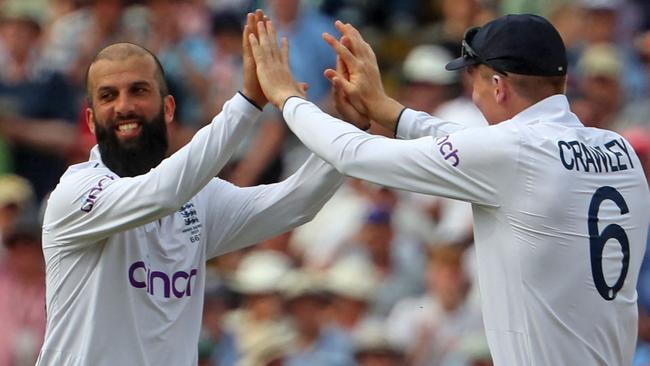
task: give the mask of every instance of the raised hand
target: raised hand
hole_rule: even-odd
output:
[[[257,104],[261,109],[268,101],[261,88],[257,75],[256,66],[249,40],[249,35],[257,36],[257,23],[266,20],[266,17],[261,10],[258,9],[255,13],[247,13],[247,21],[243,31],[242,43],[243,53],[243,88],[242,93],[247,97]]]
[[[335,107],[342,119],[350,123],[363,130],[368,130],[370,127],[370,120],[368,116],[359,112],[350,101],[341,87],[332,87]],[[337,57],[336,68],[336,72],[341,75],[347,80],[349,79],[349,73],[345,65],[338,55]]]
[[[331,82],[336,93],[343,93],[349,102],[357,111],[361,115],[367,116],[393,131],[397,118],[404,107],[385,93],[382,83],[376,57],[371,47],[363,38],[356,28],[351,25],[338,21],[334,24],[342,35],[341,41],[326,33],[322,34],[324,39],[336,52],[347,71],[347,75],[337,70],[328,69],[323,73]]]
[[[282,38],[282,47],[278,47],[276,32],[271,21],[257,21],[257,36],[252,33],[248,34],[249,43],[250,43],[255,63],[257,67],[257,76],[262,89],[265,95],[273,105],[281,109],[286,99],[292,96],[296,96],[305,97],[306,91],[306,84],[299,83],[294,80],[289,68],[288,51],[288,43],[285,37]]]

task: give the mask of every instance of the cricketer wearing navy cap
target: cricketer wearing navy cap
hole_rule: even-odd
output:
[[[529,14],[514,14],[504,16],[491,21],[480,27],[472,27],[466,31],[462,43],[461,57],[451,61],[446,66],[446,70],[457,70],[474,64],[484,64],[505,75],[509,72],[524,75],[549,76],[562,76],[567,74],[567,60],[565,47],[560,35],[550,22],[540,16]]]
[[[347,175],[389,187],[461,200],[472,203],[479,286],[486,336],[495,366],[549,365],[630,365],[635,348],[638,322],[636,286],[650,221],[650,194],[640,161],[628,142],[615,132],[584,127],[570,108],[565,92],[566,57],[563,42],[554,27],[542,17],[530,15],[507,15],[468,32],[463,42],[463,56],[449,65],[450,69],[466,68],[472,84],[472,98],[491,126],[472,128],[406,108],[384,92],[374,52],[352,25],[336,22],[342,38],[324,37],[340,57],[337,70],[325,70],[325,75],[333,82],[337,110],[345,120],[358,122],[373,120],[396,132],[397,140],[374,136],[324,112],[301,96],[270,24],[258,23],[258,38],[249,36],[262,88],[271,103],[282,108],[283,115],[291,130],[309,149]]]

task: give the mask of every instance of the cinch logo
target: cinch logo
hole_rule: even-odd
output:
[[[197,276],[198,270],[193,268],[189,273],[184,271],[177,271],[170,276],[163,272],[157,271],[153,271],[145,265],[143,261],[139,261],[134,263],[130,266],[128,271],[129,281],[132,286],[136,288],[145,288],[150,295],[155,295],[155,289],[162,290],[164,298],[170,298],[172,293],[177,298],[181,298],[185,296],[192,296],[191,288],[192,278]]]
[[[105,175],[105,176],[101,178],[95,186],[91,188],[81,208],[81,210],[87,213],[91,211],[95,204],[99,194],[104,188],[110,184],[110,182],[116,179],[114,176],[109,175]]]
[[[455,168],[459,164],[460,160],[458,154],[458,150],[453,148],[455,147],[452,144],[449,140],[449,135],[442,138],[437,141],[437,145],[439,146],[439,151],[445,160],[449,160]]]

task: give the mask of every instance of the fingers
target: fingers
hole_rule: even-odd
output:
[[[333,82],[333,78],[338,76],[341,74],[335,70],[331,69],[327,69],[324,71],[324,75],[332,84]]]
[[[244,32],[242,39],[242,44],[244,52],[250,51],[249,50],[250,45],[249,43],[248,36],[253,32],[254,22],[254,18],[255,18],[254,14],[248,12],[247,16],[246,23],[244,27]]]
[[[261,21],[257,23],[257,36],[261,50],[268,56],[273,57],[273,51],[271,41],[269,38],[265,24],[265,22]]]
[[[341,57],[337,55],[336,62],[336,69],[339,74],[343,75],[344,78],[349,80],[350,78],[349,70],[348,69],[344,62],[342,61]]]
[[[357,64],[357,60],[350,50],[338,41],[334,37],[327,33],[323,33],[323,39],[332,47],[348,68],[352,68]]]
[[[369,44],[365,41],[360,32],[353,26],[349,23],[345,24],[340,21],[336,21],[335,24],[336,27],[342,35],[342,40],[343,45],[347,47],[352,53],[358,57],[369,58],[374,59],[374,53]]]
[[[259,64],[264,61],[264,57],[262,48],[260,45],[258,40],[255,35],[255,34],[250,33],[248,36],[249,43],[251,48],[253,57],[255,61],[255,63]]]
[[[287,65],[289,65],[289,46],[288,41],[286,37],[282,37],[282,45],[281,52],[282,62]]]
[[[258,23],[266,20],[266,17],[261,9],[257,9],[255,12],[254,19],[254,24],[256,24]]]
[[[260,46],[263,48],[266,54],[275,59],[282,59],[282,55],[277,43],[277,36],[271,20],[263,22],[258,22],[257,25],[258,37]],[[288,47],[287,50],[288,53]]]
[[[335,90],[340,89],[346,94],[350,93],[354,93],[355,86],[346,79],[345,76],[336,71],[331,69],[324,70],[324,75],[330,82]]]
[[[274,43],[272,44],[277,45],[277,34],[274,26],[273,25],[272,21],[268,20],[264,22],[267,32],[269,39]]]
[[[335,21],[335,26],[339,31],[342,35],[347,36],[351,38],[356,42],[360,41],[365,42],[365,41],[358,30],[353,26],[349,23],[345,24],[343,23],[339,20]]]

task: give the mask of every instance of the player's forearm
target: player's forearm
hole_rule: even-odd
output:
[[[404,107],[402,104],[391,98],[386,96],[384,100],[369,105],[368,112],[368,116],[373,120],[390,131],[396,131],[397,123],[399,117]]]
[[[438,148],[430,136],[410,141],[402,141],[368,134],[344,122],[324,113],[312,103],[300,98],[291,98],[286,104],[283,113],[287,123],[294,133],[310,150],[332,165],[343,174],[393,188],[428,194],[440,195],[454,198],[469,197],[465,200],[474,201],[475,193],[466,194],[472,184],[468,183],[459,189],[460,193],[456,192],[456,187],[465,181],[457,177],[458,171],[448,169],[449,165],[442,155],[436,152]]]
[[[209,254],[215,255],[244,247],[287,231],[310,221],[341,185],[345,178],[330,165],[312,154],[299,170],[283,181],[275,184],[241,188],[236,194],[242,197],[228,203],[233,210],[248,210],[231,215],[231,217],[243,217],[242,221],[236,224],[231,231],[235,234],[231,238],[226,238],[215,252]],[[243,230],[236,228],[248,228]]]
[[[396,130],[396,137],[402,139],[414,139],[427,136],[431,136],[435,138],[442,137],[451,133],[461,130],[466,127],[461,124],[443,120],[426,113],[406,108],[401,113],[398,120],[398,124]]]
[[[206,126],[197,132],[190,142],[173,155],[163,161],[153,172],[157,171],[161,179],[159,183],[162,190],[166,190],[167,197],[176,197],[181,205],[194,195],[216,176],[230,158],[244,136],[262,112],[240,95],[238,94],[225,104],[223,110]]]

